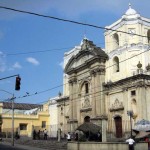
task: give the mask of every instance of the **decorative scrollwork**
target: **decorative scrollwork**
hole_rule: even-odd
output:
[[[110,109],[111,113],[113,111],[123,110],[124,108],[122,101],[121,103],[117,98],[114,103],[114,105],[113,103]]]

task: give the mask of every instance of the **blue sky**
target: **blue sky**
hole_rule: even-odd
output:
[[[2,9],[0,9],[0,78],[2,78],[13,75],[18,74],[21,76],[21,91],[15,91],[15,77],[4,80],[0,80],[0,101],[11,97],[11,95],[1,90],[5,90],[11,93],[14,93],[17,98],[15,102],[32,103],[39,103],[47,101],[51,97],[57,96],[60,90],[62,93],[63,75],[63,69],[61,65],[63,60],[64,52],[71,50],[74,46],[79,45],[85,33],[87,38],[93,41],[97,45],[104,48],[104,41],[103,30],[69,23],[35,16]],[[84,1],[78,0],[35,0],[12,0],[0,0],[0,6],[10,7],[16,9],[33,12],[41,14],[72,20],[104,27],[111,24],[122,17],[128,8],[128,4],[131,3],[132,7],[139,13],[146,18],[150,18],[149,8],[150,4],[149,0],[140,1],[134,0],[105,0],[107,1],[99,0],[88,0]],[[26,95],[27,91],[30,96],[22,97]],[[38,52],[43,51],[45,52]]]

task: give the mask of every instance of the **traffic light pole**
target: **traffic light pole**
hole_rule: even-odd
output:
[[[12,146],[14,146],[14,98],[15,100],[14,94],[11,93],[7,91],[3,90],[0,91],[3,91],[12,95],[12,99],[11,97],[12,103],[12,138],[11,136],[12,140]],[[2,80],[10,78],[17,76],[16,79],[15,91],[16,90],[20,90],[20,86],[21,82],[20,84],[21,78],[18,76],[20,75],[11,75],[13,76],[9,76],[4,78],[0,78],[0,80]]]
[[[14,146],[14,95],[13,93],[12,102],[12,146]]]
[[[18,75],[11,75],[13,76],[3,77],[5,78],[0,78],[0,80],[2,80],[10,78],[17,76],[20,76]]]

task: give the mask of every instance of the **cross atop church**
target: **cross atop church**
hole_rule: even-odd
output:
[[[129,3],[129,9],[131,9],[131,3]]]

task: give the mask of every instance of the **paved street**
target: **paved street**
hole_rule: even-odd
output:
[[[24,139],[15,140],[15,147],[22,149],[33,150],[42,150],[46,149],[51,150],[66,150],[67,148],[67,142],[65,141],[58,142],[55,140],[56,141],[52,140],[34,140],[27,138],[22,138]],[[11,139],[3,139],[3,141],[4,142],[0,143],[0,147],[2,145],[6,145],[10,146],[11,144]]]
[[[25,149],[13,147],[9,145],[4,145],[0,143],[0,150],[25,150]]]

